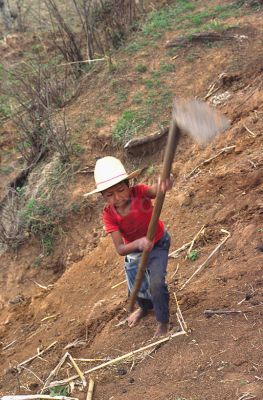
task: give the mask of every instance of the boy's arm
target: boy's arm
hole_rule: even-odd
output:
[[[148,188],[146,193],[147,197],[152,198],[152,199],[156,198],[157,193],[159,184],[161,184],[161,190],[164,192],[171,189],[173,185],[173,180],[170,178],[165,180],[167,181],[160,183],[160,176],[158,182],[159,183],[153,184],[155,185],[148,186]]]
[[[157,183],[155,184],[150,186],[149,185],[146,193],[147,197],[148,197],[152,199],[156,198],[158,188],[158,184]]]
[[[121,235],[120,231],[113,231],[115,232],[111,232],[111,236],[116,249],[119,255],[124,256],[135,251],[143,251],[145,250],[150,252],[153,246],[153,243],[151,242],[145,237],[140,238],[132,242],[125,244]]]

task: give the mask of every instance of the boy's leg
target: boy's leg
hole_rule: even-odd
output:
[[[149,292],[149,278],[145,277],[141,289],[142,292],[145,297],[140,297],[140,292],[137,298],[137,302],[139,306],[139,308],[129,315],[128,319],[127,317],[128,325],[131,327],[135,326],[139,321],[142,318],[147,315],[149,310],[153,309],[153,304],[150,298],[150,293],[149,298],[145,298]],[[125,264],[125,271],[128,287],[129,295],[132,290],[134,285],[134,284],[138,267],[139,259],[135,261],[129,262],[126,257]]]
[[[151,300],[138,297],[137,298],[137,302],[139,306],[139,309],[138,309],[131,313],[131,314],[127,319],[129,327],[133,327],[134,326],[144,317],[148,314],[148,311],[153,309],[153,304]]]
[[[150,254],[148,265],[148,269],[150,273],[150,291],[152,299],[154,309],[158,323],[158,327],[156,332],[156,336],[159,336],[163,334],[167,333],[168,329],[169,317],[169,294],[167,285],[165,279],[167,269],[168,257],[168,252],[170,244],[170,236],[166,233],[162,239],[156,244]]]

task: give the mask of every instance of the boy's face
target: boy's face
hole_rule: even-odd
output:
[[[107,189],[102,192],[103,197],[107,203],[113,206],[117,207],[121,207],[125,206],[129,202],[130,196],[130,192],[129,188],[126,183],[122,182],[119,183]]]

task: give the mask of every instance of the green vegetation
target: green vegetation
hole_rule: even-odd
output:
[[[140,130],[148,126],[152,123],[152,116],[143,111],[131,110],[127,110],[123,112],[116,125],[113,132],[113,138],[120,141],[129,139]]]
[[[198,256],[198,254],[197,250],[192,250],[188,255],[187,253],[187,258],[192,261],[193,261],[197,260]]]
[[[95,122],[95,126],[96,128],[100,128],[105,125],[105,121],[101,118],[97,118]]]
[[[127,101],[128,96],[128,92],[127,90],[123,88],[119,88],[119,89],[116,94],[115,97],[115,104],[118,105],[119,105]]]
[[[161,62],[160,67],[160,71],[163,73],[170,73],[175,72],[175,66],[174,64]]]
[[[17,187],[16,190],[19,195],[21,207],[19,213],[19,230],[24,233],[24,236],[34,236],[40,239],[42,247],[42,256],[49,256],[53,250],[55,238],[61,234],[61,225],[65,220],[68,211],[65,205],[67,197],[67,190],[72,178],[72,168],[56,159],[49,164],[49,170],[46,172],[42,171],[41,176],[38,181],[38,185],[33,195],[28,193],[27,187]]]
[[[29,230],[33,234],[40,237],[42,245],[43,256],[47,256],[51,254],[53,247],[53,239],[55,231],[57,218],[57,211],[48,206],[47,202],[44,200],[38,200],[32,199],[28,201],[28,202],[20,213],[21,223],[24,228]]]
[[[10,101],[9,97],[4,95],[1,95],[0,98],[0,119],[4,119],[10,117],[12,112],[11,110]]]
[[[135,93],[132,100],[133,104],[137,104],[137,105],[142,103],[143,101],[143,94],[142,92],[139,92]]]
[[[68,386],[56,386],[49,388],[49,394],[52,396],[68,396],[69,394],[69,390]]]
[[[137,64],[135,68],[138,73],[143,73],[147,71],[147,66],[143,64]]]
[[[163,8],[159,10],[156,10],[150,13],[145,24],[142,28],[142,34],[145,36],[150,36],[156,39],[160,37],[162,33],[176,26],[175,24],[179,22],[188,13],[192,13],[195,8],[195,4],[189,1],[181,0],[177,0],[175,5],[169,7],[169,6]]]
[[[4,175],[8,175],[14,171],[14,168],[11,166],[4,166],[0,167],[0,173]]]

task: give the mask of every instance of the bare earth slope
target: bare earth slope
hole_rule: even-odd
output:
[[[132,359],[87,375],[95,379],[94,399],[107,400],[111,399],[222,400],[263,399],[262,330],[263,279],[262,275],[263,259],[263,88],[262,11],[238,18],[240,39],[225,42],[219,46],[209,48],[199,44],[179,50],[173,61],[176,67],[175,77],[166,84],[176,95],[205,97],[211,84],[218,90],[206,100],[216,103],[231,121],[231,128],[206,148],[201,150],[186,137],[182,138],[173,166],[173,172],[176,177],[174,188],[167,195],[162,217],[172,236],[172,251],[191,241],[204,224],[205,230],[195,243],[198,257],[196,261],[188,260],[184,251],[177,259],[170,258],[168,276],[171,310],[171,331],[180,330],[176,315],[175,291],[188,329],[188,334],[174,338],[162,345],[154,347],[151,354],[143,352]],[[74,358],[97,359],[114,358],[149,344],[155,329],[154,315],[150,315],[133,329],[118,323],[126,317],[127,291],[125,284],[112,288],[124,280],[121,257],[117,256],[109,238],[96,233],[102,226],[97,220],[102,205],[101,201],[90,200],[91,222],[73,220],[69,246],[79,252],[78,239],[96,242],[74,262],[69,263],[64,273],[46,290],[34,285],[33,279],[45,285],[55,280],[50,271],[33,271],[24,256],[36,252],[32,243],[18,251],[16,258],[5,255],[0,257],[1,267],[0,352],[1,358],[0,395],[40,393],[46,379],[66,351],[65,346],[71,344],[68,350]],[[91,79],[76,102],[70,106],[68,111],[72,119],[86,112],[89,92],[96,86]],[[98,145],[92,149],[92,138],[82,159],[84,166],[93,162],[97,156],[110,153],[112,149],[109,139],[105,137],[108,147]],[[230,236],[210,263],[182,289],[180,288],[227,234],[222,229],[229,232]],[[152,67],[160,64],[166,41],[176,37],[176,32],[170,32],[160,42],[147,61]],[[76,180],[73,192],[82,194],[93,187],[92,175]],[[36,358],[17,371],[15,366],[54,342],[54,346],[41,357]],[[154,159],[156,176],[161,167],[161,155],[155,152],[145,157],[149,166]],[[55,379],[60,380],[76,374],[71,365],[65,364]],[[203,311],[208,309],[234,310],[240,313],[216,315],[207,318]],[[86,398],[86,390],[80,391],[76,385],[71,395],[80,399]],[[83,371],[100,363],[77,361]],[[97,97],[103,90],[105,81],[97,81]],[[146,56],[142,53],[135,56],[137,65]],[[68,250],[64,242],[56,256]],[[126,156],[126,161],[132,164],[136,158]],[[130,88],[134,92],[138,82],[134,81]],[[109,115],[109,127],[114,121],[114,116]],[[91,103],[88,113],[95,112]],[[98,116],[103,111],[98,104]],[[7,294],[4,290],[5,284],[10,290]],[[23,292],[22,300],[15,296]],[[16,285],[19,276],[19,289]]]

